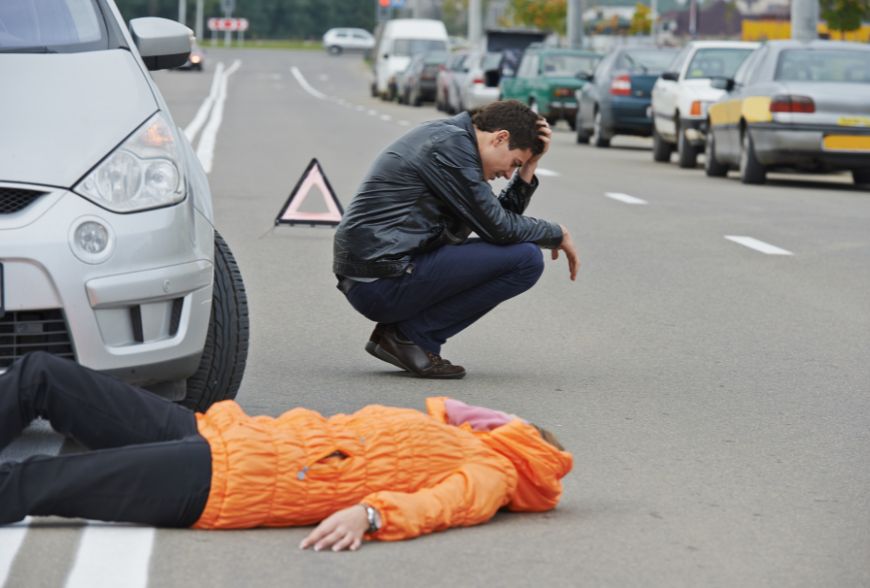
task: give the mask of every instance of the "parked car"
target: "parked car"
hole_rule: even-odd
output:
[[[374,52],[373,78],[371,87],[372,95],[391,101],[395,96],[390,93],[390,89],[395,87],[395,75],[405,69],[413,56],[419,53],[442,51],[446,52],[448,48],[448,38],[446,28],[442,21],[428,19],[393,19],[385,22],[379,31]]]
[[[499,84],[501,76],[500,67],[503,55],[499,52],[473,52],[463,64],[464,70],[463,75],[455,78],[456,95],[456,103],[451,105],[456,111],[475,110],[499,99]]]
[[[346,51],[353,51],[362,52],[371,50],[375,44],[375,38],[369,31],[359,28],[331,28],[323,36],[322,40],[324,49],[332,55],[339,55]]]
[[[416,55],[409,67],[410,71],[407,75],[407,92],[403,103],[415,106],[420,106],[425,102],[435,102],[437,75],[446,62],[448,55],[444,52],[432,52]]]
[[[500,96],[504,99],[515,99],[527,104],[534,110],[546,118],[554,126],[558,120],[565,119],[573,129],[575,125],[577,106],[575,91],[586,84],[586,80],[578,78],[577,74],[594,70],[600,58],[599,54],[583,50],[557,48],[533,43],[524,53],[515,77],[510,78],[502,77],[500,84]]]
[[[669,162],[675,148],[678,153],[678,165],[683,168],[696,167],[698,153],[704,149],[707,114],[707,107],[722,96],[723,90],[711,87],[711,79],[719,77],[732,77],[743,62],[759,44],[735,41],[693,41],[684,48],[656,82],[652,90],[653,132],[653,159],[658,162]]]
[[[768,42],[755,52],[731,79],[717,79],[712,83],[728,93],[709,108],[708,117],[710,132],[707,144],[705,169],[708,176],[724,176],[732,168],[738,169],[743,183],[765,183],[767,170],[783,168],[822,172],[851,170],[855,184],[870,188],[870,45],[817,40],[808,42],[783,40]]]
[[[0,3],[0,80],[0,250],[0,371],[26,352],[42,350],[151,389],[199,410],[236,394],[244,371],[248,342],[248,312],[243,282],[230,248],[215,229],[211,196],[206,175],[184,134],[176,126],[149,70],[179,67],[189,56],[191,30],[179,23],[159,18],[132,19],[128,29],[113,0],[23,0]]]
[[[205,54],[201,47],[196,43],[195,38],[191,38],[191,51],[185,63],[175,69],[184,70],[194,70],[199,72],[203,71],[205,63]]]
[[[451,107],[452,96],[456,95],[456,78],[465,75],[464,63],[470,54],[466,51],[462,51],[451,54],[444,66],[439,72],[436,82],[436,109],[452,114],[457,111]]]
[[[610,145],[611,138],[616,135],[650,136],[652,132],[651,99],[651,90],[659,75],[674,59],[678,49],[634,46],[618,48],[605,55],[592,74],[581,73],[589,82],[576,92],[578,105],[576,121],[577,143],[592,143],[597,147],[606,147]]]
[[[395,97],[396,101],[401,104],[407,104],[412,74],[416,64],[422,60],[424,54],[418,54],[411,59],[405,69],[395,74],[392,86],[388,89],[388,93]]]

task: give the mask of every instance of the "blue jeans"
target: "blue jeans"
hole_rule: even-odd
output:
[[[425,350],[438,354],[446,340],[466,328],[500,303],[529,289],[536,283],[543,271],[543,256],[538,245],[531,243],[496,245],[479,240],[471,240],[460,245],[449,245],[415,257],[410,272],[394,278],[383,278],[367,283],[357,282],[346,295],[352,306],[364,316],[376,322],[396,325],[405,336]]]

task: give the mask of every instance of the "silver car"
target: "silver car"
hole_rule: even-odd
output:
[[[128,29],[112,0],[1,0],[0,5],[0,259],[0,371],[25,353],[40,350],[73,359],[84,365],[149,388],[200,410],[216,401],[235,396],[243,374],[248,344],[247,304],[241,276],[229,248],[214,228],[211,195],[205,174],[184,134],[177,128],[148,70],[176,67],[187,61],[192,31],[176,22],[155,18],[134,19]]]
[[[710,134],[706,147],[705,172],[711,176],[723,176],[732,168],[738,168],[744,183],[764,183],[768,170],[782,168],[822,172],[851,169],[855,184],[870,187],[870,46],[854,43],[816,40],[810,42],[786,41],[769,41],[749,57],[732,79],[718,79],[713,84],[729,92],[708,110]]]

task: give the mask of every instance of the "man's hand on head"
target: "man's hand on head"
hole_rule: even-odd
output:
[[[369,527],[368,519],[365,507],[361,505],[355,505],[334,513],[322,521],[300,544],[300,549],[311,547],[316,551],[327,549],[338,551],[348,549],[355,552],[362,544],[363,538]]]
[[[553,260],[559,259],[559,250],[564,251],[568,261],[570,277],[571,281],[576,281],[576,277],[580,267],[579,255],[574,245],[570,234],[564,225],[560,225],[563,235],[560,245],[552,250],[551,256]]]
[[[520,177],[528,183],[531,183],[532,179],[537,168],[538,163],[543,155],[548,152],[552,138],[552,130],[548,122],[544,117],[540,117],[537,122],[538,128],[538,134],[543,146],[542,152],[539,154],[530,158],[520,169]]]

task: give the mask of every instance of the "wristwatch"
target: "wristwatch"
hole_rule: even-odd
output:
[[[364,503],[360,503],[365,509],[367,517],[369,527],[367,532],[370,534],[376,533],[381,527],[381,522],[379,512],[373,507]]]

